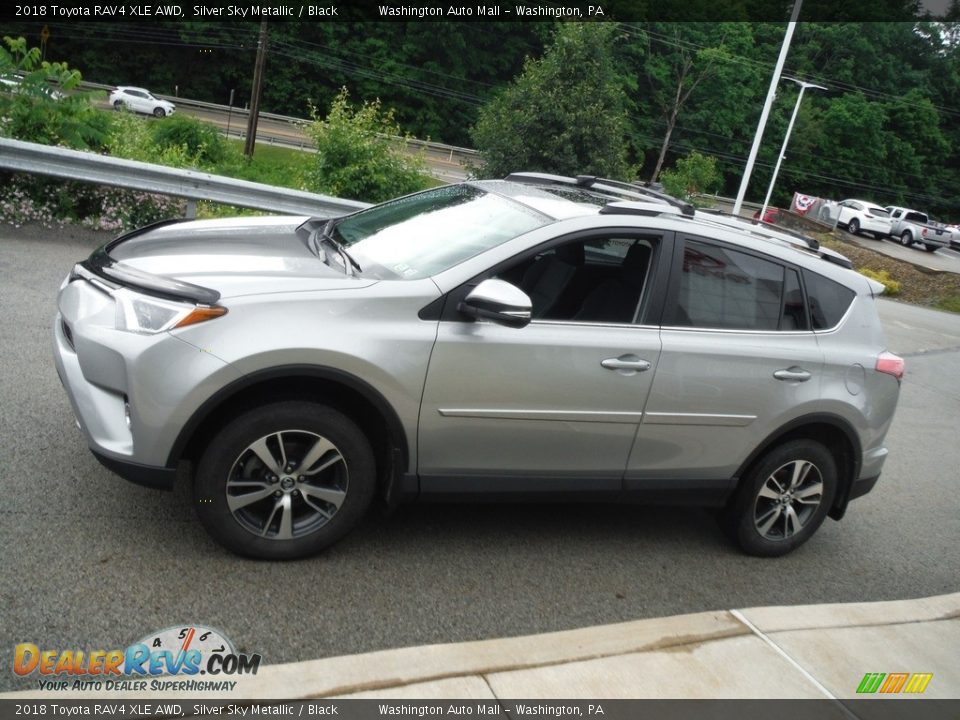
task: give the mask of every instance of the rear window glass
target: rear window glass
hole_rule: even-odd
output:
[[[751,330],[777,330],[780,324],[784,286],[784,267],[748,254],[720,247],[688,241],[685,248],[680,283],[676,324],[704,328]]]
[[[821,330],[833,328],[838,324],[852,303],[855,293],[844,286],[808,270],[804,270],[803,274],[806,287],[812,325],[814,330]]]

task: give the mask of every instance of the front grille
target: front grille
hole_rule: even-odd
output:
[[[71,328],[65,320],[61,320],[61,327],[65,338],[71,349],[75,350],[74,341]]]

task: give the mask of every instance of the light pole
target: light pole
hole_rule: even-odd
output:
[[[796,83],[800,86],[800,90],[784,139],[773,173],[764,202],[760,211],[759,219],[761,223],[764,222],[765,212],[770,200],[780,167],[786,151],[789,140],[804,93],[807,88],[826,90],[828,88],[814,84],[802,81],[785,75],[785,79],[790,80]]]
[[[762,138],[769,113],[772,106],[776,90],[778,85],[802,4],[802,0],[795,0],[794,5],[773,75],[770,82],[767,95],[738,192],[732,212],[733,216],[739,216]]]

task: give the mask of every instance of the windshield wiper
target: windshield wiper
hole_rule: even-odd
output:
[[[348,252],[344,246],[333,237],[333,230],[336,223],[336,219],[330,219],[317,234],[320,239],[320,243],[328,247],[332,247],[340,256],[346,274],[353,276],[363,271],[359,264]]]

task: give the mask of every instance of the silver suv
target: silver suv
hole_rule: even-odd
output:
[[[827,515],[839,520],[850,500],[870,491],[880,475],[904,364],[887,351],[874,300],[882,287],[852,271],[844,258],[808,240],[699,210],[647,188],[603,180],[524,173],[499,181],[465,182],[401,198],[340,218],[273,217],[160,223],[117,238],[74,267],[60,291],[54,331],[56,364],[90,448],[105,466],[133,482],[170,489],[181,464],[192,473],[196,511],[213,538],[237,553],[266,559],[306,556],[336,541],[357,524],[375,498],[389,506],[411,498],[457,499],[483,495],[513,499],[556,496],[717,506],[725,528],[748,554],[780,556],[809,539]]]

